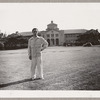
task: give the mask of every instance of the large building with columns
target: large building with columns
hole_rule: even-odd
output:
[[[47,25],[47,27],[46,31],[42,31],[40,32],[41,36],[45,38],[48,42],[50,46],[54,46],[63,45],[64,39],[64,31],[62,30],[58,30],[60,29],[56,26],[58,25],[52,22],[54,21],[51,21],[51,23]]]
[[[61,30],[57,27],[57,23],[56,25],[52,20],[51,23],[47,25],[47,27],[45,31],[40,31],[39,34],[40,35],[45,38],[48,42],[49,46],[60,46],[65,44],[63,43],[70,44],[75,44],[77,39],[80,34],[83,34],[88,30],[84,29],[72,29],[68,30],[70,29],[66,30]],[[21,32],[20,34],[27,37],[31,37],[32,36],[32,32]]]

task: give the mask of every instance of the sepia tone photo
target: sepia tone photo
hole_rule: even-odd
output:
[[[4,3],[0,3],[0,90],[93,90],[100,90],[100,67],[99,69],[100,63],[100,12],[100,3]]]

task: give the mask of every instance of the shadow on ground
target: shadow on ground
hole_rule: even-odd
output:
[[[0,84],[0,88],[6,87],[12,85],[14,85],[26,82],[32,81],[39,80],[39,78],[32,80],[31,78],[29,79],[25,79],[17,81],[4,84]]]

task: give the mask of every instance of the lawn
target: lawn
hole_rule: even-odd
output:
[[[27,49],[13,50],[4,51],[0,51],[0,89],[3,90],[99,90],[100,88],[100,47],[48,47],[47,49],[42,52],[43,66],[44,76],[44,80],[37,80],[31,81],[30,78],[30,68],[31,62],[28,58],[28,56]]]

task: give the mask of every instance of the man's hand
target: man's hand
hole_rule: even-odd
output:
[[[32,56],[29,56],[29,59],[32,60]]]

